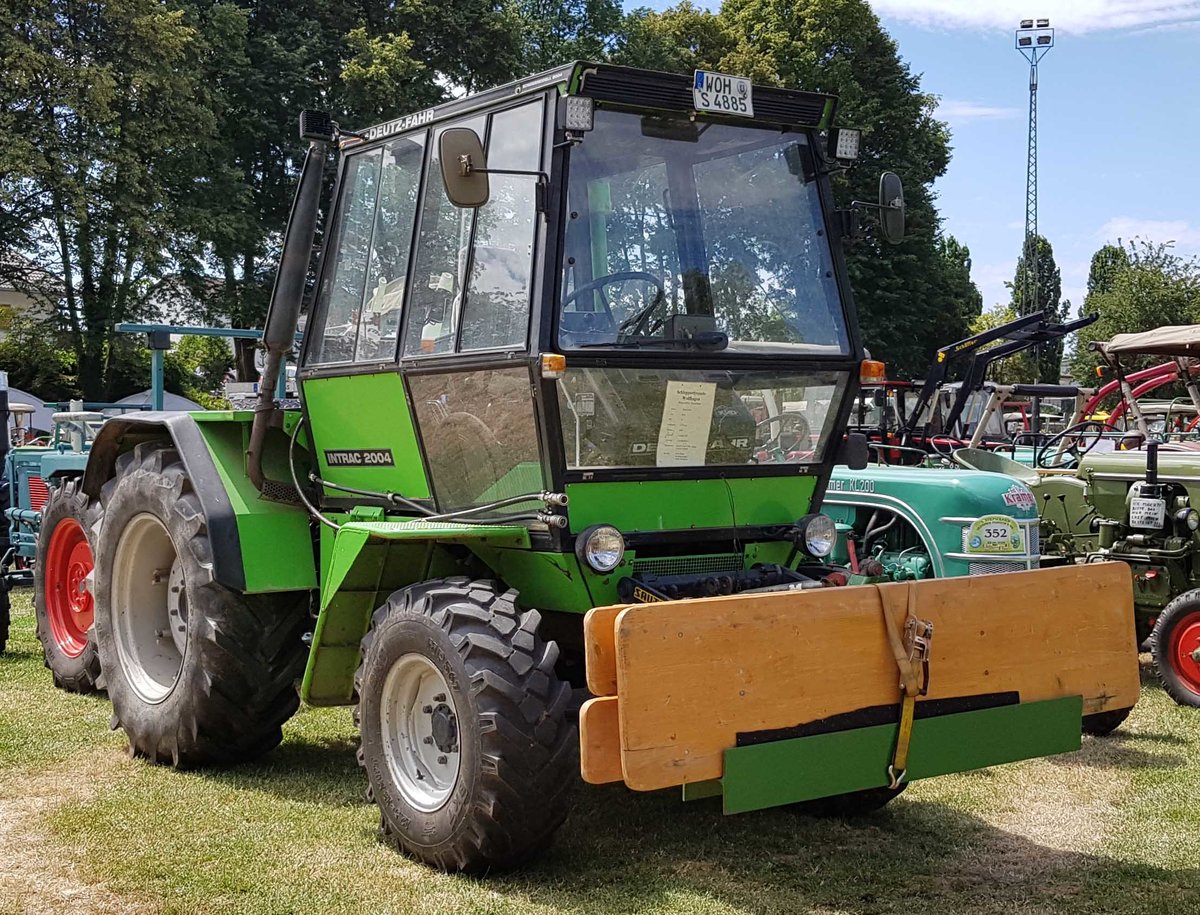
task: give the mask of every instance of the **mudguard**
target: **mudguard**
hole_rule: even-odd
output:
[[[177,450],[203,508],[211,538],[215,579],[227,587],[245,594],[316,589],[318,583],[309,517],[302,508],[265,500],[255,490],[244,470],[245,437],[253,414],[247,412],[214,411],[202,414],[171,412],[145,412],[117,417],[106,422],[93,442],[83,480],[83,490],[91,497],[98,499],[102,485],[114,475],[117,457],[140,443],[169,438]]]

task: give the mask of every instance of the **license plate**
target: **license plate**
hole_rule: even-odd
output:
[[[697,111],[708,111],[745,117],[753,117],[752,86],[748,78],[697,70],[694,75],[693,91],[694,107]]]
[[[1130,526],[1135,528],[1159,530],[1164,526],[1166,514],[1166,500],[1133,497],[1130,504]]]

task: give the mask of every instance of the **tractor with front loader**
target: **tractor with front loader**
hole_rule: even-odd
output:
[[[832,561],[837,527],[819,508],[835,461],[865,464],[865,442],[844,432],[864,356],[839,243],[858,221],[833,207],[830,177],[856,155],[857,135],[834,127],[835,98],[702,71],[689,77],[579,62],[353,133],[312,112],[300,120],[309,143],[264,333],[266,371],[255,411],[133,415],[110,420],[95,439],[82,482],[94,555],[95,636],[115,719],[137,756],[180,767],[236,763],[270,751],[299,703],[354,706],[366,779],[388,842],[433,867],[473,871],[516,865],[542,850],[567,815],[574,784],[621,782],[636,790],[681,787],[685,799],[720,797],[726,813],[813,801],[843,812],[881,807],[914,779],[1077,749],[1083,718],[1132,708],[1139,692],[1128,573],[1122,564],[852,586],[848,570]],[[299,364],[300,410],[281,409],[270,394],[297,327],[331,148],[338,168]],[[877,210],[885,240],[898,241],[904,228],[900,179],[885,174]],[[997,541],[1012,532],[984,523],[972,536]]]

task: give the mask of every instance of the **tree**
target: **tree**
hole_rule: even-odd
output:
[[[912,74],[865,0],[726,0],[717,15],[701,11],[686,3],[659,13],[633,12],[612,55],[617,62],[683,72],[702,67],[750,76],[757,82],[839,95],[838,124],[864,127],[862,150],[853,170],[835,178],[835,195],[840,205],[876,198],[880,170],[895,170],[905,179],[908,210],[908,236],[896,247],[884,245],[874,233],[848,251],[847,261],[862,330],[869,349],[885,356],[897,375],[920,376],[939,345],[966,336],[971,318],[979,313],[982,300],[963,266],[968,263],[966,249],[941,236],[931,183],[945,172],[950,156],[948,128],[933,116],[937,99],[921,91],[919,78]]]
[[[1092,378],[1100,359],[1089,347],[1090,341],[1107,340],[1119,333],[1139,332],[1167,325],[1200,323],[1200,259],[1179,256],[1171,245],[1135,239],[1120,246],[1106,245],[1093,256],[1084,313],[1099,315],[1096,323],[1081,331],[1071,358],[1072,375],[1079,379]],[[1141,367],[1163,361],[1160,357],[1146,357],[1129,364]]]
[[[1044,237],[1038,235],[1026,241],[1018,261],[1013,282],[1008,285],[1012,294],[1012,310],[1018,317],[1041,311],[1048,322],[1064,321],[1070,311],[1070,302],[1061,300],[1061,275],[1054,258],[1052,246]],[[1039,345],[1032,365],[1034,380],[1044,383],[1057,384],[1060,378],[1063,353],[1063,340]],[[1036,257],[1036,288],[1029,295],[1025,282],[1026,263],[1032,268]]]
[[[264,319],[297,174],[306,146],[297,136],[296,117],[304,107],[330,111],[342,125],[354,129],[437,104],[456,91],[468,91],[510,79],[521,65],[523,20],[510,5],[486,0],[465,0],[451,4],[422,0],[396,4],[380,0],[359,0],[350,3],[316,0],[239,0],[236,7],[245,19],[245,30],[225,29],[213,33],[210,40],[224,49],[219,66],[207,78],[214,91],[219,140],[208,148],[207,176],[195,195],[190,251],[183,272],[198,303],[201,320],[226,322],[235,327],[258,327]],[[245,381],[254,378],[253,345],[240,341],[236,351],[238,376]],[[226,4],[210,0],[191,0],[190,6],[204,17]],[[585,22],[575,30],[585,36],[589,27]]]
[[[522,23],[522,60],[525,70],[535,72],[574,60],[596,60],[604,58],[621,27],[624,18],[620,3],[615,0],[517,0],[517,11]]]
[[[60,310],[85,397],[106,400],[112,386],[111,337],[113,323],[139,316],[165,269],[202,153],[216,129],[203,76],[208,54],[200,23],[184,11],[153,0],[120,0],[103,4],[41,0],[24,6],[6,5],[0,12],[0,59],[5,60],[5,79],[0,82],[0,127],[6,139],[0,150],[0,210],[18,214],[22,227],[15,231],[6,223],[0,273],[11,285]],[[213,16],[227,18],[226,7],[213,7]]]
[[[719,15],[696,7],[688,0],[684,0],[676,6],[657,12],[644,8],[635,9],[626,17],[610,55],[615,64],[684,73],[700,68],[711,67],[724,58],[735,46],[735,40],[726,23]]]

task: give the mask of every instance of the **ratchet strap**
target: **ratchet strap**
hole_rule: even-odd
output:
[[[901,712],[897,740],[891,763],[888,767],[889,788],[896,789],[904,782],[913,726],[916,698],[927,694],[929,681],[929,651],[933,630],[933,624],[916,616],[916,589],[911,581],[905,591],[907,598],[903,633],[899,628],[886,595],[899,598],[901,589],[889,587],[887,591],[876,585],[889,643],[900,674]]]

